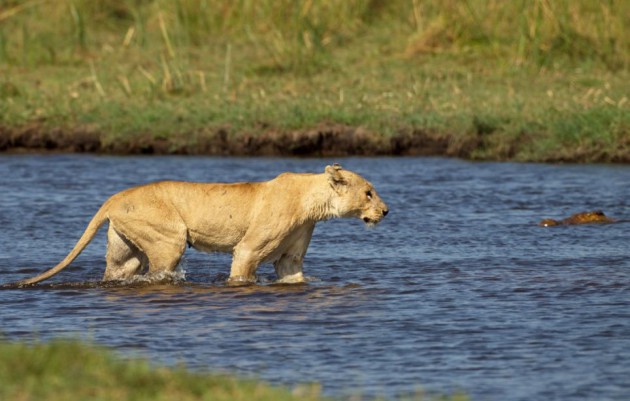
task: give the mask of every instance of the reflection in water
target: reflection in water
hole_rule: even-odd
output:
[[[392,213],[374,230],[365,230],[360,221],[339,220],[322,223],[316,228],[305,262],[305,273],[318,278],[300,286],[275,284],[272,266],[261,266],[258,286],[232,287],[226,285],[230,256],[187,251],[182,265],[186,279],[100,283],[104,269],[105,229],[68,269],[49,281],[22,290],[0,290],[0,327],[6,339],[84,337],[115,348],[125,355],[141,355],[166,364],[184,363],[193,368],[229,371],[290,385],[306,381],[320,381],[326,394],[392,395],[412,392],[419,386],[442,392],[463,389],[475,399],[492,400],[566,399],[624,399],[630,391],[626,375],[630,370],[630,262],[627,245],[630,224],[566,226],[551,230],[536,226],[546,216],[567,216],[582,210],[603,210],[619,219],[630,218],[628,166],[557,166],[526,164],[471,163],[444,159],[341,159],[343,166],[366,175],[389,205]],[[108,196],[129,186],[161,179],[238,181],[266,180],[284,171],[318,172],[333,161],[312,159],[126,158],[86,156],[4,156],[0,158],[0,284],[31,276],[52,267],[71,249],[95,211]]]

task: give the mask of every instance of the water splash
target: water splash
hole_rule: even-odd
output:
[[[186,281],[186,271],[180,267],[174,271],[170,272],[146,273],[148,274],[134,276],[128,279],[122,280],[117,280],[117,283],[124,285],[131,285],[129,286],[140,284],[152,285],[159,284],[178,284]]]

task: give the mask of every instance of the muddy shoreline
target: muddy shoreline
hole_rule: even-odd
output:
[[[190,155],[251,156],[303,156],[307,157],[328,156],[441,155],[446,156],[469,157],[472,150],[478,146],[475,140],[459,144],[452,140],[451,136],[423,131],[413,130],[404,131],[392,136],[387,136],[368,131],[362,128],[334,124],[318,126],[312,129],[280,131],[267,129],[254,133],[236,133],[227,128],[222,128],[172,135],[167,138],[156,137],[149,133],[113,139],[109,139],[99,131],[88,127],[80,127],[69,129],[56,128],[50,129],[35,125],[18,128],[0,128],[0,152],[16,153],[39,152],[101,153],[105,154]]]
[[[39,152],[70,153],[93,153],[123,155],[203,155],[226,156],[283,156],[306,157],[381,156],[438,156],[505,161],[514,159],[520,148],[528,142],[528,138],[523,138],[497,150],[492,149],[492,139],[483,133],[471,133],[463,136],[417,129],[403,129],[390,136],[372,132],[363,128],[336,124],[321,124],[311,129],[289,130],[262,129],[254,133],[247,132],[237,133],[228,128],[202,129],[197,131],[172,135],[168,137],[157,137],[149,133],[139,134],[116,138],[110,138],[98,130],[88,126],[69,128],[50,128],[35,124],[17,128],[0,127],[0,153],[35,153]],[[630,153],[623,152],[613,155],[593,149],[589,150],[578,150],[535,161],[550,162],[599,162],[630,163]]]

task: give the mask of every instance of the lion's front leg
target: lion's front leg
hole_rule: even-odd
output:
[[[243,246],[237,246],[233,254],[233,258],[228,283],[232,285],[236,285],[247,284],[256,282],[256,270],[261,261],[261,258],[258,253],[250,250]]]
[[[232,284],[249,283],[256,281],[256,270],[261,263],[277,259],[277,255],[281,255],[274,264],[278,277],[286,282],[303,282],[302,263],[311,238],[315,223],[309,223],[290,231],[286,231],[270,236],[268,231],[254,231],[248,232],[234,250],[230,276],[228,282]],[[251,224],[256,227],[256,223]]]
[[[282,283],[303,283],[305,280],[303,273],[303,263],[312,235],[314,228],[314,224],[310,224],[301,227],[293,232],[286,240],[287,245],[284,252],[281,256],[274,264],[275,271],[278,277],[278,281]]]
[[[303,269],[303,257],[295,255],[282,255],[282,257],[274,263],[275,272],[278,278],[278,282],[285,283],[299,283],[304,282]]]

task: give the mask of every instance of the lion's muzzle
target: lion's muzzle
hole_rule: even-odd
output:
[[[374,213],[374,216],[371,216],[367,215],[362,217],[362,219],[366,225],[374,225],[380,222],[389,212],[390,211],[386,208],[381,209],[381,210]]]

